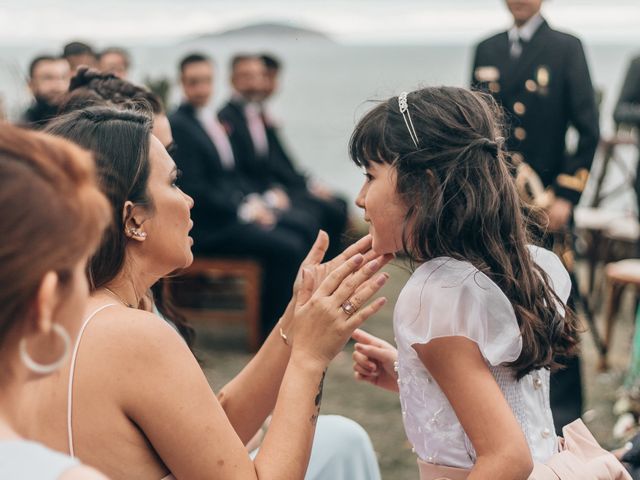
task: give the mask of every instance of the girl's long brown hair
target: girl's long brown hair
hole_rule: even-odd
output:
[[[404,220],[403,243],[405,252],[413,262],[422,263],[439,256],[446,256],[469,262],[495,282],[511,302],[522,334],[522,351],[518,359],[509,365],[516,370],[518,379],[537,368],[555,368],[554,355],[571,355],[577,344],[577,322],[574,314],[556,295],[544,270],[532,260],[528,247],[532,240],[532,232],[538,230],[540,215],[525,206],[519,196],[513,178],[513,166],[502,145],[499,108],[491,96],[457,87],[430,87],[408,94],[408,108],[418,139],[417,148],[412,140],[398,105],[398,97],[393,97],[368,112],[357,125],[350,140],[350,156],[357,165],[366,167],[371,162],[391,164],[397,171],[397,192],[408,207],[408,212]]]

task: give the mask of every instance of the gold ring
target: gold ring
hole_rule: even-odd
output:
[[[342,309],[346,315],[350,316],[354,314],[357,310],[356,306],[349,300],[346,300],[341,306]]]

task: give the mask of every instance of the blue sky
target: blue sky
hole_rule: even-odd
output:
[[[214,31],[256,21],[281,21],[298,23],[322,30],[344,43],[369,43],[464,42],[508,25],[510,21],[503,0],[171,0],[24,0],[11,2],[0,0],[0,44],[20,44],[47,41],[62,41],[73,36],[97,42],[113,41],[139,43],[169,42],[186,36]],[[578,34],[593,42],[636,43],[640,46],[640,0],[544,0],[543,11],[551,23]]]

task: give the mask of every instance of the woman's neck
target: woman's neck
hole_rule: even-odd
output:
[[[114,299],[128,307],[135,308],[139,308],[146,294],[153,284],[160,279],[142,274],[136,275],[123,269],[116,277],[101,287]]]
[[[21,409],[24,409],[24,403],[21,394],[25,386],[29,379],[29,375],[22,366],[18,356],[17,348],[5,351],[2,357],[1,362],[4,366],[2,374],[0,376],[0,440],[8,440],[21,438],[15,428],[15,421],[20,417]]]

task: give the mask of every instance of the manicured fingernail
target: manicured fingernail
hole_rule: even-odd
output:
[[[383,273],[377,278],[376,283],[379,286],[381,286],[385,284],[389,276]]]
[[[363,255],[358,253],[359,254],[354,255],[353,260],[353,262],[357,265],[358,265],[362,262],[364,258]]]
[[[370,271],[371,272],[375,272],[380,267],[380,263],[378,260],[374,260],[370,262],[369,261],[368,267]]]
[[[384,297],[382,297],[378,300],[378,304],[381,306],[383,306],[387,301],[388,300]]]

